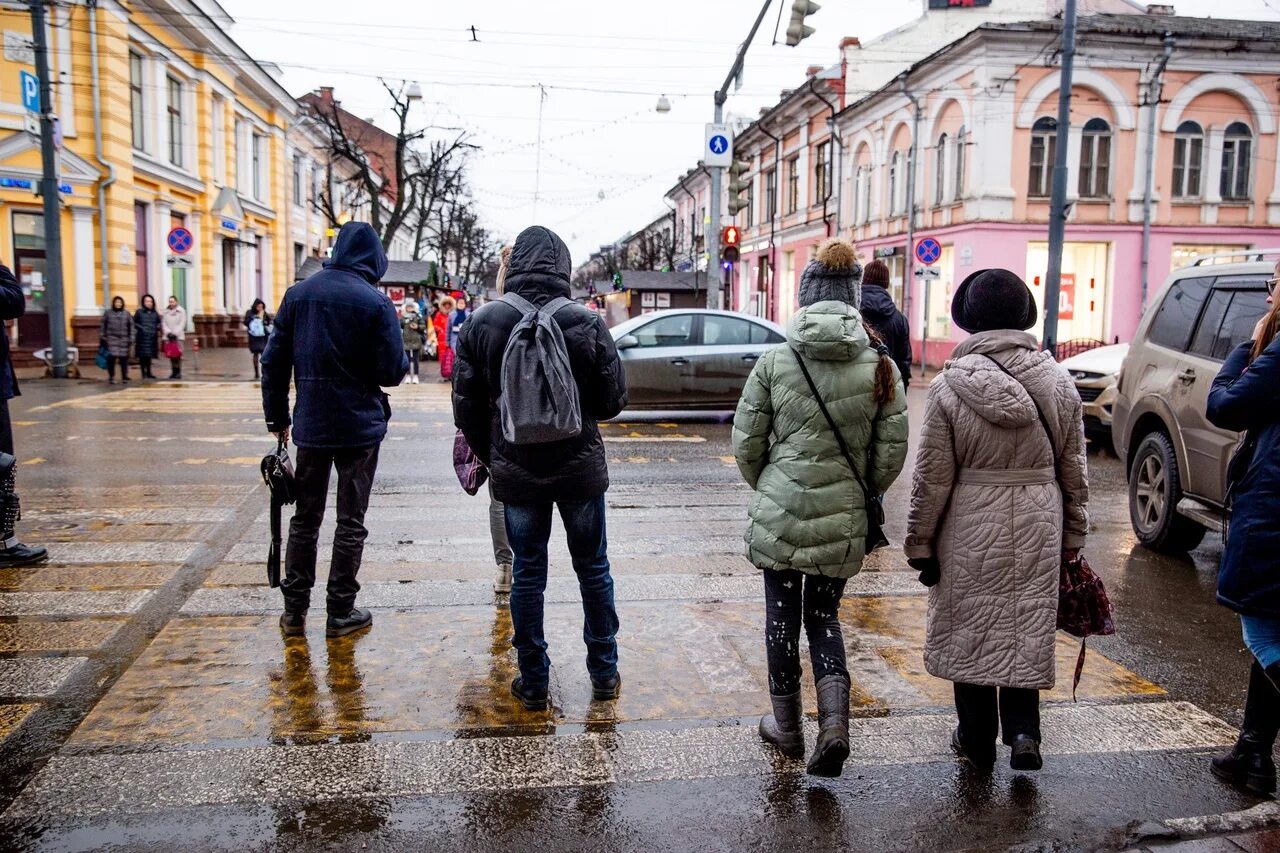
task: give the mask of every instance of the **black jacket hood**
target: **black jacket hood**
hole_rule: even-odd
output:
[[[335,268],[347,270],[359,275],[372,285],[381,281],[388,268],[388,261],[383,247],[374,230],[368,223],[358,222],[349,222],[340,229],[329,259],[324,262],[324,268]]]
[[[896,314],[897,308],[887,290],[875,285],[863,285],[861,303],[860,308],[862,315],[871,321],[874,325],[876,321],[887,321]]]
[[[552,231],[542,226],[532,226],[521,232],[515,241],[510,258],[505,286],[506,291],[516,293],[532,301],[532,297],[545,295],[549,297],[570,296],[570,279],[572,267],[570,253],[562,239]]]

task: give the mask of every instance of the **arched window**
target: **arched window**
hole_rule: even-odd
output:
[[[1178,126],[1174,140],[1172,184],[1172,196],[1176,198],[1199,198],[1201,194],[1201,174],[1204,145],[1204,135],[1202,127],[1194,121],[1184,121]]]
[[[965,178],[965,166],[967,135],[965,127],[961,126],[955,135],[955,178],[953,194],[954,199],[960,199],[964,198]]]
[[[1078,187],[1079,196],[1083,198],[1103,198],[1109,196],[1109,169],[1111,146],[1111,129],[1108,123],[1100,118],[1093,118],[1085,123],[1082,133]]]
[[[939,137],[935,151],[935,204],[941,206],[946,200],[946,181],[947,177],[946,162],[948,135],[944,133]]]
[[[1220,194],[1223,199],[1232,200],[1246,200],[1250,197],[1251,177],[1252,130],[1243,122],[1233,122],[1227,127],[1224,135],[1220,185]]]
[[[899,198],[900,194],[899,189],[900,185],[904,183],[904,179],[902,167],[903,163],[903,152],[897,151],[892,156],[889,167],[888,186],[888,196],[890,215],[895,216],[900,215]]]
[[[1034,197],[1046,197],[1050,194],[1052,173],[1056,146],[1057,120],[1050,117],[1042,117],[1035,122],[1032,129],[1028,186],[1028,195]]]

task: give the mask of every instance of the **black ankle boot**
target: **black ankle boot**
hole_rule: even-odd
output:
[[[1277,788],[1276,769],[1272,755],[1280,723],[1280,690],[1256,660],[1251,669],[1242,728],[1236,744],[1228,754],[1212,759],[1211,769],[1215,776],[1255,794],[1266,795],[1273,793]],[[1280,669],[1280,665],[1273,665],[1272,670]]]
[[[850,683],[847,677],[840,675],[829,675],[817,681],[817,693],[819,720],[819,731],[814,750],[807,767],[807,772],[812,775],[838,777],[850,752],[849,731],[849,701]]]
[[[770,695],[773,710],[773,714],[762,717],[759,724],[759,732],[762,739],[777,746],[789,758],[803,759],[805,750],[802,723],[803,718],[801,694],[798,689],[795,693],[783,696]]]
[[[339,637],[370,627],[372,623],[372,615],[370,611],[354,607],[347,615],[343,616],[328,615],[325,635],[330,638]]]

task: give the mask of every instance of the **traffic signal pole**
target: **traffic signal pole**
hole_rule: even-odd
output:
[[[49,55],[45,18],[45,0],[32,0],[29,4],[32,20],[35,64],[39,85],[42,171],[41,188],[46,248],[45,294],[50,330],[50,369],[55,378],[66,378],[68,374],[68,360],[62,268],[61,211],[56,149],[54,144],[53,103],[50,80]]]
[[[724,272],[721,268],[720,234],[723,176],[723,167],[709,167],[711,179],[711,197],[709,205],[709,220],[706,237],[708,250],[708,279],[707,308],[718,309],[724,307]],[[714,93],[714,123],[719,124],[723,119],[723,108],[730,87],[743,68],[746,53],[758,30],[773,0],[765,0],[757,17],[745,41],[740,45],[735,60],[722,86]],[[714,288],[710,285],[714,281]]]
[[[1056,354],[1062,258],[1065,234],[1067,181],[1068,177],[1068,147],[1071,97],[1076,38],[1077,0],[1065,0],[1061,50],[1062,54],[1055,159],[1052,182],[1049,227],[1048,267],[1046,278],[1044,307],[1043,348]]]

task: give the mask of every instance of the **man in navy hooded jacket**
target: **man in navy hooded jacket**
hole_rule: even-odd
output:
[[[371,613],[354,607],[359,585],[356,579],[367,531],[363,523],[390,410],[383,387],[399,385],[408,370],[399,321],[391,300],[374,287],[387,270],[387,257],[371,225],[355,222],[342,226],[325,269],[286,291],[261,360],[263,401],[268,430],[287,443],[291,433],[298,450],[296,462],[297,504],[290,527],[282,585],[284,611],[279,624],[286,635],[302,634],[316,572],[318,534],[324,514],[331,467],[338,471],[337,520],[327,588],[327,637],[342,636],[371,625]],[[289,411],[289,387],[291,375],[298,391],[291,422]]]

